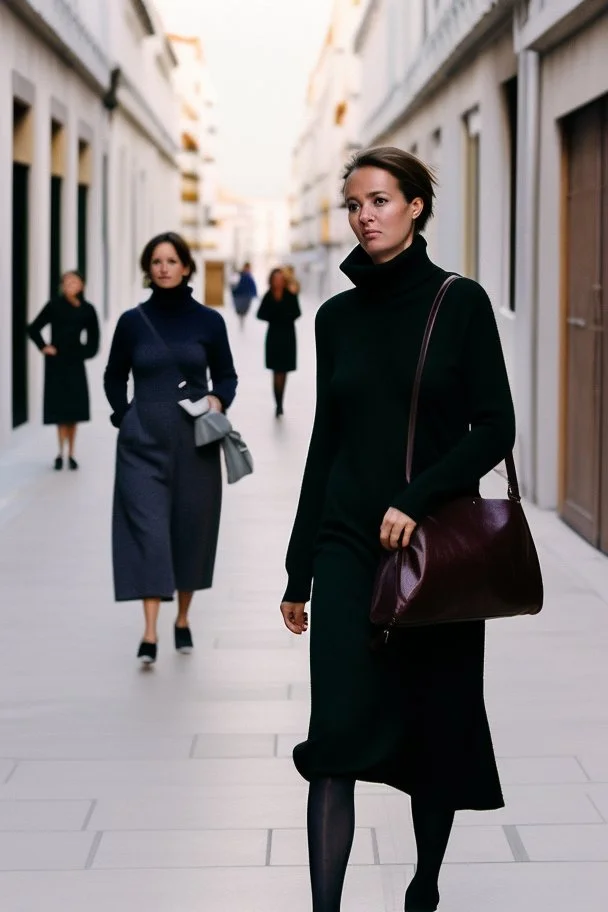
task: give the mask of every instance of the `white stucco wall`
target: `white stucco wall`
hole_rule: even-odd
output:
[[[436,213],[427,230],[430,257],[446,269],[461,272],[464,268],[464,136],[463,115],[478,106],[481,120],[480,161],[480,198],[479,281],[487,291],[495,308],[509,370],[513,372],[513,315],[509,310],[509,264],[508,251],[510,215],[509,200],[510,176],[508,129],[502,84],[515,74],[517,66],[509,33],[505,33],[474,59],[471,65],[454,76],[414,115],[383,141],[407,150],[416,145],[418,156],[436,168],[438,179]],[[440,144],[435,143],[438,129],[440,133]]]
[[[33,116],[33,153],[30,171],[28,319],[32,319],[49,298],[51,117],[63,122],[66,136],[66,165],[63,184],[61,270],[73,268],[77,262],[78,139],[86,140],[92,152],[88,220],[87,295],[103,319],[104,289],[108,287],[109,327],[121,311],[139,301],[143,293],[137,261],[143,245],[154,232],[179,227],[179,178],[174,156],[178,108],[167,71],[170,61],[153,37],[133,43],[137,23],[120,18],[131,11],[131,0],[117,0],[109,5],[102,0],[87,0],[87,4],[72,3],[71,15],[57,20],[63,40],[72,35],[69,52],[82,61],[75,67],[68,66],[55,50],[4,4],[0,4],[0,273],[4,280],[4,296],[0,304],[0,447],[22,431],[12,429],[12,215],[13,101],[16,85],[23,86]],[[39,422],[41,415],[43,361],[33,345],[28,345],[29,422]],[[120,105],[109,116],[100,97],[109,80],[109,61],[129,73],[130,85],[119,88]],[[104,153],[108,161],[108,212],[109,270],[106,276],[102,238],[102,168]],[[58,7],[45,0],[37,0],[31,6],[42,15],[54,17]],[[81,34],[73,25],[80,10],[83,14],[82,47],[73,37]],[[132,55],[128,61],[114,55],[114,47]],[[121,36],[126,30],[130,37],[126,45]]]

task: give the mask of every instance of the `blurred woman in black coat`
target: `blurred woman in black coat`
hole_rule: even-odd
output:
[[[56,424],[58,428],[59,451],[54,464],[56,470],[63,469],[64,451],[67,445],[69,469],[74,470],[78,468],[74,453],[77,423],[90,420],[89,394],[86,371],[84,362],[97,354],[99,347],[99,325],[95,307],[84,299],[84,278],[74,269],[62,275],[60,296],[48,302],[28,328],[28,334],[45,357],[45,371],[43,424]],[[49,324],[51,328],[51,339],[48,345],[40,332]]]
[[[271,271],[269,278],[269,288],[262,301],[257,313],[257,318],[268,323],[266,339],[266,367],[273,372],[273,388],[276,406],[276,417],[283,415],[283,402],[287,373],[296,370],[297,360],[295,322],[301,315],[297,296],[286,289],[286,279],[282,269],[276,268]]]

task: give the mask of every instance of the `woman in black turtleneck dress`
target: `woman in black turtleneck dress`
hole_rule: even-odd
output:
[[[178,611],[175,627],[175,645],[179,652],[190,652],[193,644],[187,615],[194,591],[211,587],[220,521],[222,487],[219,443],[195,449],[192,419],[177,403],[181,399],[197,400],[207,395],[211,409],[225,411],[235,398],[237,380],[223,317],[194,300],[187,281],[196,268],[188,246],[180,236],[171,232],[152,238],[143,251],[140,264],[154,291],[146,303],[123,314],[117,323],[104,380],[106,395],[113,409],[112,423],[119,428],[113,520],[113,557],[116,600],[144,600],[145,629],[138,655],[146,664],[157,660],[157,620],[161,601],[170,601],[178,590]],[[130,404],[127,399],[127,380],[132,372],[135,392]]]
[[[459,278],[449,289],[436,322],[422,381],[411,484],[405,481],[405,456],[411,392],[425,326],[434,298],[448,273],[431,262],[420,232],[433,212],[433,176],[417,158],[395,148],[359,152],[346,170],[344,192],[351,227],[360,243],[341,266],[356,287],[332,298],[319,309],[316,321],[317,373],[316,414],[297,513],[287,555],[288,585],[281,608],[287,628],[299,635],[309,628],[305,605],[312,591],[311,712],[308,738],[294,749],[297,770],[309,781],[308,828],[314,912],[337,912],[354,828],[354,781],[381,781],[410,794],[419,862],[405,899],[406,912],[432,912],[439,904],[438,877],[456,809],[496,809],[504,804],[483,700],[484,624],[479,622],[412,629],[401,633],[393,649],[372,652],[369,615],[373,582],[382,550],[405,547],[416,524],[447,498],[478,491],[479,480],[512,450],[515,430],[512,400],[492,307],[484,290],[473,280]]]

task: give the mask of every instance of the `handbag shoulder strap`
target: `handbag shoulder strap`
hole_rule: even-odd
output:
[[[412,391],[408,431],[406,461],[406,477],[408,484],[411,480],[415,436],[419,398],[422,375],[432,333],[440,307],[449,288],[460,276],[452,274],[444,280],[435,298],[429,314],[422,342]],[[519,502],[521,498],[513,455],[511,451],[505,458],[508,483],[508,495],[509,499]]]
[[[180,365],[174,352],[146,314],[141,303],[137,308],[137,309],[142,319],[156,339],[169,353],[177,369],[187,383],[189,383],[188,377],[184,373]]]

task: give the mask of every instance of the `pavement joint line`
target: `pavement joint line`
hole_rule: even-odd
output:
[[[529,856],[516,826],[514,825],[503,825],[503,831],[507,840],[513,855],[515,862],[526,863],[530,862]]]
[[[93,864],[101,842],[103,835],[103,831],[99,831],[95,833],[88,856],[85,863],[85,870],[90,870]]]
[[[87,830],[92,817],[97,807],[98,799],[92,799],[90,802],[90,806],[85,816],[81,829],[83,831]]]
[[[604,824],[608,823],[608,821],[596,803],[592,795],[586,792],[586,796],[593,807],[598,814],[602,823]]]
[[[4,785],[8,784],[17,770],[17,769],[21,761],[15,760],[12,768],[6,777],[3,782]]]
[[[273,829],[268,829],[267,834],[267,840],[265,860],[265,866],[269,867],[271,863],[272,846],[273,838]]]
[[[192,742],[190,747],[189,756],[190,759],[194,759],[196,755],[196,749],[198,745],[198,733],[193,736]]]
[[[293,692],[294,686],[293,684],[289,684],[287,690],[287,700],[289,701],[293,700]]]
[[[274,737],[274,757],[278,759],[279,753],[278,754],[279,747],[279,734],[275,734]]]
[[[376,827],[370,828],[372,846],[373,860],[374,865],[381,865]]]
[[[573,755],[576,762],[589,782],[593,782],[590,776],[585,768],[583,764],[577,755]]]

